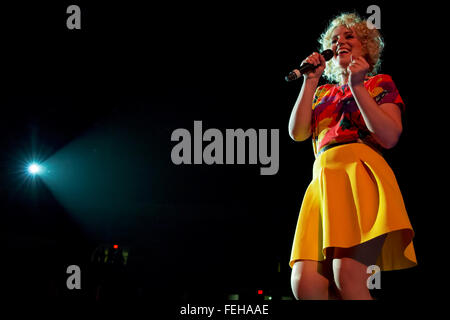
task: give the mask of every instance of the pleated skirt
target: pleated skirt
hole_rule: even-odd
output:
[[[370,147],[362,143],[352,143],[334,147],[325,151],[316,158],[313,168],[313,178],[305,193],[301,207],[295,232],[291,254],[290,263],[291,268],[297,260],[307,260],[322,261],[326,259],[326,249],[331,247],[348,248],[358,245],[382,235],[387,235],[376,264],[384,271],[409,268],[418,265],[413,244],[414,234],[395,175],[383,157]]]

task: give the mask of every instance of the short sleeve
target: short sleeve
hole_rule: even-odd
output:
[[[396,86],[390,75],[381,74],[372,78],[369,90],[370,93],[378,105],[385,103],[393,103],[399,106],[400,109],[403,113],[405,110],[405,105],[400,95]]]
[[[314,110],[318,103],[319,104],[323,97],[325,97],[329,91],[331,86],[330,84],[326,84],[320,86],[316,89],[312,105],[312,107]]]

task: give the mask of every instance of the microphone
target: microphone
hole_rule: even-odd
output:
[[[307,63],[303,63],[299,68],[300,69],[295,69],[288,74],[285,78],[286,81],[289,82],[299,79],[302,75],[311,71],[317,68],[318,67],[311,64]],[[330,49],[324,50],[321,54],[324,58],[328,62],[334,55],[333,51]]]

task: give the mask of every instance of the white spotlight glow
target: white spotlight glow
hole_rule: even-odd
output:
[[[33,163],[28,166],[28,172],[33,175],[34,175],[38,174],[41,170],[40,166],[38,164],[34,163]]]

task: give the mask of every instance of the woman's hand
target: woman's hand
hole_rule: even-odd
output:
[[[326,62],[324,58],[320,53],[314,52],[314,53],[307,57],[302,63],[308,63],[318,67],[313,70],[314,71],[307,72],[309,73],[303,75],[305,80],[308,79],[316,79],[318,80],[321,76],[326,66]]]
[[[348,82],[349,86],[352,87],[359,85],[364,84],[364,80],[369,69],[369,65],[365,59],[361,56],[355,59],[354,60],[352,55],[351,60],[351,61],[347,69],[349,75]]]

